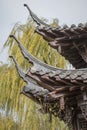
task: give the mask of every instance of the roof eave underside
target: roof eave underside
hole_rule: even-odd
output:
[[[77,92],[83,91],[83,90],[87,89],[87,69],[68,70],[65,70],[53,67],[46,64],[40,61],[31,55],[16,38],[15,36],[10,36],[12,37],[16,40],[21,51],[21,52],[28,61],[34,65],[28,70],[29,71],[25,74],[24,74],[13,57],[12,57],[17,69],[19,74],[22,79],[23,77],[23,80],[27,82],[28,85],[26,86],[30,89],[27,90],[34,93],[31,94],[36,94],[40,90],[39,94],[42,96],[44,95],[42,94],[48,94],[49,92],[53,92],[54,91],[54,95],[56,92],[56,94],[60,91],[64,91],[65,89],[65,93],[67,91],[68,94],[75,92],[74,91],[78,90]],[[30,88],[27,86],[33,86],[31,85],[33,82],[34,86],[33,91],[31,87]],[[38,86],[42,88],[43,89],[38,88]],[[51,95],[53,95],[53,94],[49,94]],[[57,95],[60,96],[62,95]],[[64,94],[66,95],[68,95],[66,94]]]
[[[78,26],[74,26],[76,25],[72,24],[71,27],[69,27],[66,25],[65,25],[62,27],[60,27],[56,28],[52,27],[44,22],[35,15],[30,9],[27,5],[25,5],[29,11],[30,14],[32,18],[36,23],[38,25],[36,29],[35,30],[38,34],[42,35],[45,40],[48,41],[48,44],[55,49],[57,49],[57,50],[61,55],[65,57],[65,59],[69,61],[76,69],[83,68],[87,68],[87,57],[86,59],[87,55],[87,23],[85,24],[81,24],[83,23],[78,24]]]

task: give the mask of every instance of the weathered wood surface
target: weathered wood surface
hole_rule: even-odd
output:
[[[45,40],[47,40],[49,45],[55,49],[57,49],[58,52],[63,56],[76,68],[87,68],[87,57],[86,59],[87,55],[87,24],[80,24],[80,25],[74,27],[73,28],[71,24],[71,27],[54,28],[56,29],[52,28],[42,27],[37,27],[35,31],[36,32],[41,35],[42,35]]]
[[[30,98],[34,101],[42,105],[42,109],[47,113],[47,111],[51,115],[53,114],[63,120],[69,125],[71,130],[73,130],[72,124],[75,119],[78,114],[80,113],[82,116],[81,111],[82,111],[84,118],[87,119],[87,108],[84,109],[83,104],[83,103],[87,102],[87,51],[87,44],[86,46],[87,40],[87,24],[79,24],[78,26],[72,25],[69,28],[66,24],[64,27],[54,28],[40,20],[30,9],[26,4],[25,5],[29,11],[31,16],[35,22],[39,25],[36,29],[35,32],[36,32],[43,36],[44,39],[48,41],[48,44],[59,51],[74,67],[78,69],[72,70],[66,70],[54,67],[46,64],[37,59],[28,52],[24,47],[17,39],[15,36],[11,35],[10,37],[14,38],[19,46],[20,50],[23,55],[32,65],[29,69],[26,74],[24,74],[16,61],[13,56],[9,56],[13,59],[14,62],[20,77],[26,82],[26,87],[25,85],[21,93]],[[77,130],[76,126],[74,124],[75,128],[73,128]],[[79,69],[80,68],[84,68],[83,69]],[[83,114],[86,113],[85,115]]]
[[[29,62],[30,62],[34,65],[29,70],[26,75],[29,76],[30,74],[34,77],[32,78],[37,77],[38,77],[39,80],[44,80],[44,83],[47,82],[45,83],[49,82],[53,87],[53,83],[55,87],[54,86],[54,89],[57,85],[59,81],[59,85],[60,87],[60,83],[64,85],[68,85],[72,86],[74,84],[86,86],[87,85],[86,80],[87,82],[87,70],[86,68],[84,69],[67,70],[62,69],[51,66],[44,63],[40,61],[33,56],[27,51],[26,50],[21,43],[17,40],[15,36],[10,36],[12,37],[16,40],[19,46],[21,51],[25,58],[29,60]]]
[[[63,96],[64,97],[68,97],[72,96],[74,97],[82,93],[80,92],[83,91],[87,89],[87,69],[68,70],[67,70],[56,68],[55,68],[44,63],[40,61],[34,57],[29,53],[26,50],[21,43],[17,40],[15,36],[10,36],[12,37],[16,40],[18,44],[21,51],[25,58],[27,58],[33,65],[28,71],[26,74],[24,74],[13,57],[12,57],[17,69],[19,74],[27,83],[28,84],[23,91],[24,93],[28,95],[29,92],[29,95],[32,94],[32,96],[37,97],[39,96],[41,99],[42,100],[44,101],[44,98],[47,96],[49,100],[50,101],[59,100],[57,99]],[[30,89],[29,86],[30,83],[32,83],[32,85],[30,85]],[[34,88],[32,87],[31,87],[33,84]],[[44,93],[47,91],[49,93]],[[45,97],[43,96],[44,94],[45,96]]]
[[[25,5],[29,11],[32,18],[39,26],[36,27],[35,32],[39,34],[47,41],[48,41],[48,44],[55,49],[57,49],[58,52],[63,56],[76,68],[87,68],[87,57],[86,59],[87,55],[87,23],[83,24],[81,23],[77,25],[79,26],[77,26],[73,24],[69,27],[66,25],[65,25],[62,27],[60,27],[56,28],[52,27],[41,20],[33,13],[27,5]]]
[[[86,69],[66,70],[50,66],[40,61],[31,55],[16,38],[15,36],[11,35],[11,37],[15,39],[19,47],[21,52],[24,56],[33,66],[30,68],[29,69],[27,73],[25,75],[22,71],[14,58],[14,57],[11,56],[16,66],[18,72],[20,76],[27,84],[23,89],[21,93],[22,93],[30,98],[34,101],[40,104],[44,107],[45,111],[46,112],[51,113],[60,118],[65,121],[65,115],[63,111],[68,110],[64,107],[67,105],[70,107],[70,111],[72,112],[72,110],[71,108],[76,109],[77,103],[77,97],[80,95],[82,95],[83,91],[87,91],[87,69]],[[83,96],[81,96],[81,100],[83,100]],[[72,119],[72,115],[71,117],[67,117]],[[57,105],[55,104],[58,103]],[[50,111],[51,109],[51,112]]]

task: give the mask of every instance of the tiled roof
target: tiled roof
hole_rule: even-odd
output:
[[[78,115],[80,111],[80,113],[86,119],[87,114],[86,109],[83,105],[87,102],[87,51],[87,24],[79,24],[78,26],[72,25],[69,28],[67,25],[61,28],[53,28],[46,24],[37,17],[30,9],[27,5],[25,5],[28,9],[30,12],[30,14],[35,22],[39,25],[36,29],[35,32],[36,32],[43,36],[44,39],[48,41],[49,45],[58,50],[74,67],[79,69],[71,70],[66,70],[54,67],[46,64],[37,59],[28,52],[24,47],[17,39],[15,36],[11,35],[10,37],[14,38],[19,46],[20,50],[23,55],[32,65],[29,69],[26,74],[24,73],[23,72],[16,61],[13,56],[9,56],[13,59],[14,62],[20,77],[28,84],[23,88],[22,93],[30,98],[36,102],[42,105],[43,110],[47,113],[53,114],[63,120],[69,125],[71,130],[73,130],[72,124],[73,126],[75,125],[71,122],[76,118],[75,114]],[[87,120],[86,123],[87,125]]]
[[[71,25],[71,27],[69,27],[66,25],[65,25],[62,27],[58,27],[56,28],[52,27],[49,25],[40,20],[30,9],[27,5],[25,5],[28,9],[30,13],[31,16],[35,22],[36,22],[38,26],[36,28],[35,32],[36,32],[41,35],[42,35],[45,40],[48,41],[48,44],[55,49],[63,56],[76,68],[87,68],[87,23],[83,24],[81,23],[77,25],[79,26],[77,26],[74,24]]]

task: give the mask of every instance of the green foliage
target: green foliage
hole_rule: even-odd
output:
[[[49,115],[45,115],[41,114],[38,110],[39,110],[40,106],[35,103],[23,95],[20,95],[21,90],[25,83],[24,84],[23,80],[19,77],[14,65],[13,66],[13,62],[10,61],[9,65],[4,65],[0,66],[0,114],[1,112],[0,118],[0,122],[1,130],[67,130],[67,128],[64,128],[65,126],[63,122],[60,122],[58,118],[53,117],[52,119],[52,123],[49,122]],[[38,34],[34,33],[34,23],[30,20],[24,25],[16,25],[13,29],[11,33],[12,34],[16,35],[17,38],[22,42],[26,49],[36,57],[44,62],[53,66],[64,68],[64,67],[66,63],[63,57],[60,56],[57,51],[48,46],[47,42],[40,36]],[[14,56],[18,62],[25,72],[29,68],[30,64],[24,58],[20,52],[20,51],[17,45],[13,39],[8,38],[4,46],[8,46],[9,48],[8,52],[10,56],[11,55],[15,55]],[[4,118],[2,115],[4,110]]]

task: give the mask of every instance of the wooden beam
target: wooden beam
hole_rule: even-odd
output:
[[[52,97],[53,98],[59,98],[63,96],[65,97],[66,96],[74,95],[74,93],[77,94],[75,93],[79,94],[79,91],[81,94],[81,88],[80,90],[81,86],[70,86],[72,87],[68,86],[64,86],[66,87],[61,87],[57,89],[52,92],[51,91],[48,95]],[[78,91],[77,92],[77,90],[78,90]]]
[[[33,75],[29,72],[27,72],[29,73],[25,75],[33,79],[42,87],[50,91],[56,90],[52,87],[52,86],[47,84],[40,80],[39,76]]]

